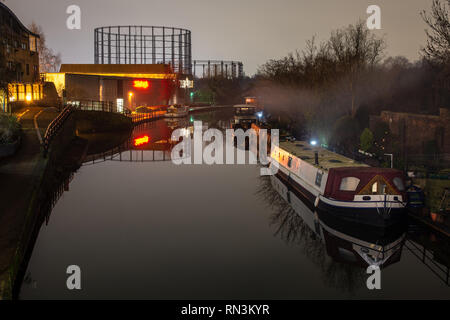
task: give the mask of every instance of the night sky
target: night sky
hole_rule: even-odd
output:
[[[280,58],[293,51],[304,48],[305,41],[316,35],[318,40],[328,39],[331,31],[355,22],[360,18],[367,19],[366,9],[368,5],[375,4],[381,7],[382,30],[374,31],[380,35],[385,35],[388,44],[387,55],[403,55],[412,60],[416,60],[419,56],[420,47],[425,44],[425,25],[418,13],[423,9],[430,10],[431,0],[313,0],[228,0],[224,1],[208,0],[28,0],[2,0],[19,18],[27,26],[33,21],[42,26],[46,34],[48,45],[62,54],[62,63],[93,63],[94,28],[99,26],[120,25],[152,25],[187,28],[192,31],[193,47],[193,59],[218,59],[243,61],[246,74],[251,75],[255,73],[258,66],[273,58]],[[82,30],[67,30],[66,25],[67,16],[66,9],[71,4],[80,5],[82,12]]]

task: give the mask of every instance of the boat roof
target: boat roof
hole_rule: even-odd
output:
[[[317,146],[311,146],[308,142],[302,141],[288,141],[284,142],[280,142],[280,147],[295,156],[310,164],[320,168],[324,170],[328,170],[332,168],[366,167],[369,168],[371,167],[363,163],[358,162],[354,160],[321,147]],[[313,154],[317,151],[319,155],[319,165],[315,165],[315,155]]]

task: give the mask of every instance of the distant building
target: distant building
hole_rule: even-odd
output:
[[[60,97],[66,102],[75,102],[84,100],[110,102],[116,105],[119,109],[123,107],[133,110],[141,106],[156,106],[167,105],[171,103],[176,103],[182,100],[177,94],[180,85],[177,76],[168,64],[62,64],[59,73],[46,73],[42,75],[46,82],[53,82]]]
[[[25,27],[11,10],[2,3],[0,3],[0,38],[2,42],[0,45],[4,50],[6,69],[8,73],[8,93],[3,90],[0,91],[0,110],[8,111],[8,102],[27,101],[42,100],[43,92],[43,87],[39,75],[39,58],[37,49],[39,36],[31,32]]]
[[[440,115],[427,115],[386,111],[382,111],[380,116],[370,116],[370,124],[371,130],[374,131],[376,127],[380,122],[388,125],[390,132],[399,143],[402,149],[401,151],[410,155],[427,153],[431,144],[435,148],[437,153],[445,155],[446,158],[450,156],[450,109],[440,108]]]

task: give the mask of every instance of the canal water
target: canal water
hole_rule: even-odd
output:
[[[137,127],[131,137],[129,147],[136,138],[148,136],[151,143],[131,151],[125,146],[101,151],[97,145],[85,164],[63,185],[65,189],[39,233],[27,266],[19,294],[20,299],[259,299],[427,298],[450,298],[448,282],[449,244],[436,235],[411,222],[392,231],[372,233],[313,211],[277,177],[261,178],[258,165],[174,165],[162,151],[174,127],[191,127],[193,120],[202,120],[212,127],[223,129],[230,126],[232,119],[229,114],[209,113],[193,116],[177,123],[160,120]],[[366,284],[368,277],[362,256],[351,251],[353,245],[386,245],[397,243],[389,253],[390,257],[381,268],[381,290],[369,290]],[[81,268],[81,290],[68,290],[66,268],[75,264]]]

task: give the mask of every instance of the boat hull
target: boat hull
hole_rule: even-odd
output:
[[[349,221],[377,227],[385,228],[404,222],[406,218],[406,209],[403,207],[398,207],[394,208],[390,207],[381,207],[380,205],[371,207],[360,207],[350,201],[348,205],[352,204],[352,207],[343,205],[341,206],[336,206],[325,202],[320,199],[317,208],[321,211],[327,212],[327,213]]]
[[[379,202],[335,201],[314,194],[306,188],[288,176],[287,174],[280,170],[276,175],[279,179],[283,180],[290,190],[301,196],[307,202],[310,207],[314,207],[321,211],[327,212],[341,219],[364,224],[371,226],[385,228],[403,222],[406,218],[406,210],[403,204],[396,202]]]

